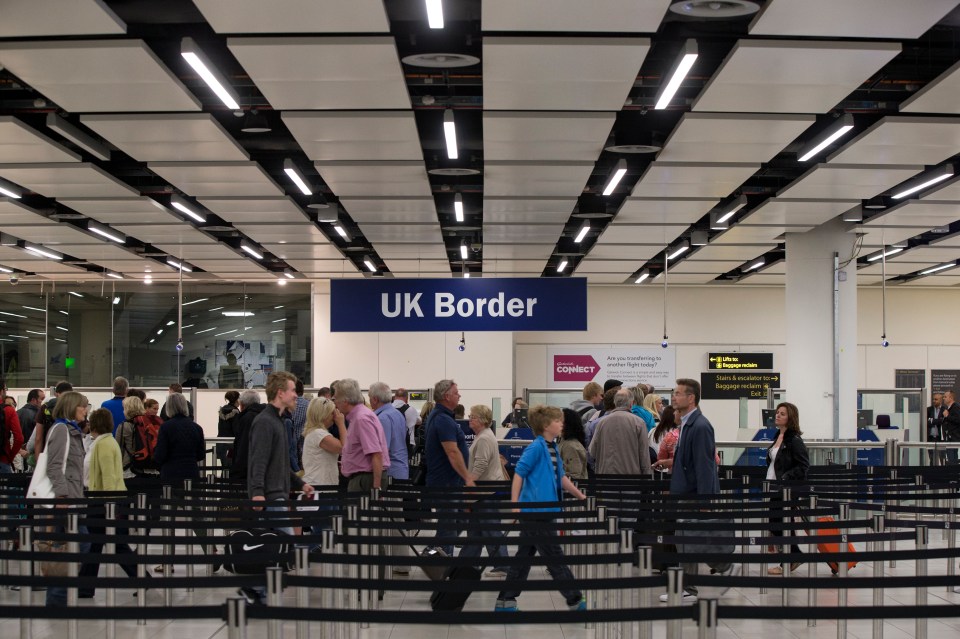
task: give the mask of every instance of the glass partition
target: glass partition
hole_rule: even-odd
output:
[[[925,393],[923,389],[858,389],[857,394],[858,415],[857,420],[858,438],[863,439],[862,430],[870,431],[881,443],[890,438],[903,442],[918,442],[926,440],[926,429],[921,427],[925,423],[923,414]],[[922,457],[920,449],[908,449],[908,463],[919,465]]]

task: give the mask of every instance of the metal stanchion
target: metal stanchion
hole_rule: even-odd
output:
[[[357,512],[357,517],[352,520],[356,522],[357,528],[357,533],[364,538],[368,538],[369,530],[361,523],[367,520],[367,515],[360,515],[360,511],[367,511],[370,507],[370,495],[364,495],[360,497],[360,508]],[[359,608],[362,610],[372,610],[372,605],[371,599],[372,592],[368,587],[362,587],[359,592]],[[365,584],[370,584],[373,578],[371,564],[364,563],[358,567],[358,574]],[[372,549],[375,546],[371,544],[363,544],[358,546],[359,550],[359,556],[368,557],[373,554]],[[369,621],[364,620],[359,622],[359,627],[366,630],[370,626]]]
[[[668,606],[674,607],[680,605],[681,601],[683,586],[683,569],[680,567],[669,567],[667,570],[668,583],[667,584]],[[669,619],[666,625],[666,635],[667,639],[680,639],[681,635],[682,623],[681,619]]]
[[[615,593],[609,589],[601,590],[600,607],[604,609],[613,608],[615,604],[614,597]],[[619,530],[619,516],[610,516],[607,521],[607,535],[617,535]],[[606,579],[614,576],[618,572],[615,564],[606,563],[602,565],[602,578]],[[601,627],[600,637],[611,638],[614,634],[613,625],[609,623],[604,623]],[[619,544],[612,542],[608,542],[604,547],[605,552],[609,554],[613,554],[617,552]]]
[[[163,503],[161,508],[163,513],[161,520],[165,526],[162,531],[164,542],[162,548],[163,555],[168,556],[173,555],[173,546],[170,538],[176,533],[169,525],[174,519],[170,516],[171,506],[169,503]],[[162,573],[164,578],[172,577],[173,567],[166,558],[162,564]],[[163,592],[164,596],[164,605],[168,607],[172,606],[173,600],[173,593],[171,588],[164,588]],[[166,502],[172,499],[172,485],[162,485],[162,499]]]
[[[309,546],[305,545],[296,545],[294,549],[295,553],[295,573],[297,576],[304,577],[309,575]],[[299,586],[296,593],[297,607],[302,610],[309,608],[309,589],[303,586]],[[296,621],[296,635],[297,639],[309,639],[309,622],[302,620]]]
[[[768,522],[764,522],[760,524],[761,538],[767,541],[761,547],[761,553],[763,560],[759,566],[759,574],[761,577],[766,575],[768,566],[766,559],[767,550],[769,546],[773,546],[776,552],[776,546],[770,543],[771,532],[767,526]],[[761,483],[761,490],[763,495],[770,493],[772,488],[770,480],[763,480]],[[768,590],[766,586],[761,586],[758,590],[759,594],[767,594]]]
[[[620,552],[628,556],[632,553],[633,543],[633,529],[620,530],[621,539],[620,546]],[[616,606],[619,610],[624,608],[624,595],[626,594],[630,601],[627,602],[632,609],[636,604],[631,596],[635,590],[631,589],[625,593],[624,588],[618,588],[616,591]],[[635,624],[623,620],[620,624],[620,639],[632,639]],[[630,578],[632,571],[632,561],[620,562],[619,569],[619,576],[624,579]]]
[[[916,527],[916,550],[923,551],[927,549],[929,539],[927,526],[923,525]],[[927,617],[918,616],[915,622],[915,639],[926,639],[927,635]],[[928,559],[919,557],[916,561],[916,575],[920,581],[928,575]],[[916,589],[916,596],[915,605],[919,607],[925,607],[927,604],[927,587],[919,584]]]
[[[817,576],[817,563],[814,559],[817,552],[816,535],[816,531],[807,531],[809,540],[807,553],[811,556],[808,562],[808,578],[814,578]],[[807,590],[807,607],[814,607],[816,603],[816,590],[811,588]],[[809,495],[809,508],[812,510],[817,508],[817,495]],[[815,627],[817,622],[816,618],[811,618],[807,620],[807,627]]]
[[[349,598],[342,588],[337,588],[334,594],[334,607],[339,610],[347,608],[349,605]],[[346,622],[336,622],[333,626],[333,630],[335,639],[346,639],[347,630],[346,626]],[[338,515],[333,517],[332,521],[336,535],[343,535],[345,528],[344,516]],[[333,565],[335,578],[342,579],[347,576],[348,568],[347,564],[337,563]],[[341,543],[340,546],[341,551],[346,551],[345,544]],[[336,544],[333,545],[332,552],[336,552]]]
[[[355,537],[359,536],[359,530],[357,524],[359,520],[359,510],[357,505],[350,505],[347,509],[347,520],[345,523],[347,526],[347,535]],[[348,592],[347,609],[360,611],[361,607],[362,590]],[[345,630],[351,639],[357,639],[359,636],[360,622],[352,622]],[[360,552],[360,544],[345,544],[343,550],[350,556],[358,556]],[[352,564],[348,566],[349,577],[353,579],[359,579],[361,567],[357,564]]]
[[[246,639],[246,600],[242,597],[231,597],[226,600],[227,606],[227,621],[228,639]]]
[[[873,560],[873,575],[876,585],[873,590],[873,606],[879,606],[883,605],[883,590],[882,586],[883,568],[883,560]],[[872,528],[875,533],[883,533],[885,529],[885,518],[883,514],[874,514]],[[882,618],[873,619],[873,639],[882,639],[883,633],[884,622]],[[870,549],[877,552],[882,551],[883,542],[881,540],[870,543]]]
[[[837,619],[837,635],[838,639],[846,639],[847,635],[847,619]],[[848,589],[841,587],[838,590],[838,607],[845,608],[848,602]],[[848,562],[845,560],[837,560],[838,572],[838,576],[842,579],[847,578],[848,568]],[[849,517],[849,504],[839,504],[839,513],[841,522],[845,522]],[[842,551],[845,550],[846,538],[845,534],[842,535],[838,550]]]
[[[189,503],[192,500],[189,494],[192,490],[192,479],[184,479],[184,498],[188,503],[183,509],[189,521],[192,523],[193,517],[192,509]],[[188,578],[194,578],[194,565],[188,561],[186,568],[186,573]],[[194,552],[194,546],[191,542],[186,545],[186,553],[188,558],[192,558]],[[194,592],[193,585],[189,585],[185,588],[187,592]],[[191,530],[195,535],[195,530],[191,526]],[[188,537],[191,532],[186,532]]]
[[[324,559],[321,565],[321,576],[325,578],[335,577],[335,565],[329,561],[335,551],[334,534],[334,530],[326,529],[321,532],[321,549]],[[330,588],[324,588],[321,592],[321,608],[332,609],[336,606],[334,589]],[[321,622],[320,627],[320,639],[334,639],[336,627],[332,622]],[[341,589],[335,589],[339,592]]]
[[[649,546],[641,546],[638,550],[638,556],[639,576],[642,578],[651,576],[652,572],[652,548]],[[652,593],[650,588],[646,587],[640,589],[638,605],[640,609],[649,609],[652,604],[651,598]],[[639,639],[652,639],[652,621],[646,620],[639,623]]]
[[[280,607],[281,603],[283,584],[282,586],[283,572],[281,567],[268,567],[266,570],[266,576],[267,590],[266,599],[268,607]],[[268,639],[278,639],[281,635],[280,628],[282,621],[276,618],[270,618],[267,626],[268,634]]]
[[[24,552],[29,552],[33,551],[33,531],[30,525],[23,525],[18,528],[20,549]],[[32,639],[32,619],[25,617],[20,617],[20,639]],[[21,584],[20,595],[20,604],[25,607],[31,605],[31,597],[32,587]],[[25,576],[33,574],[33,561],[24,559],[20,561],[20,574]]]
[[[698,639],[714,639],[717,634],[717,609],[718,599],[698,599]]]
[[[952,552],[956,547],[956,515],[952,506],[951,506],[947,515],[948,519],[945,530],[947,537],[947,546]],[[947,575],[951,577],[955,576],[956,572],[956,566],[953,557],[953,552],[947,560]],[[946,592],[952,592],[952,587],[947,585]]]
[[[103,554],[107,556],[106,575],[108,579],[116,577],[117,563],[109,560],[117,558],[115,537],[116,533],[116,527],[112,522],[116,522],[116,502],[109,502],[104,505],[105,520],[109,523],[105,528],[105,533],[109,541],[103,546]],[[116,620],[108,615],[106,621],[106,639],[115,639],[116,633]],[[108,608],[113,608],[116,604],[116,586],[110,586],[106,591],[106,604]]]
[[[593,610],[599,608],[599,592],[590,588],[586,594],[588,610]],[[589,580],[598,578],[599,568],[595,563],[591,562],[586,567],[587,579]],[[607,517],[606,512],[607,510],[606,506],[596,506],[596,516],[597,522],[604,523]],[[598,554],[596,544],[588,544],[586,548],[586,554],[590,555],[594,555]],[[597,629],[596,622],[588,622],[584,625],[586,629]]]
[[[781,517],[782,522],[786,522],[788,518],[785,514],[789,509],[789,503],[792,499],[792,490],[788,487],[781,487],[781,508],[784,513]],[[785,579],[789,578],[791,562],[783,560],[781,564],[781,576]],[[789,593],[790,591],[786,584],[781,589],[781,602],[784,607],[788,606]],[[783,544],[781,547],[781,553],[786,553],[790,551],[788,544]],[[793,532],[781,528],[781,533],[784,537],[788,535],[793,536]]]
[[[140,513],[137,517],[141,525],[137,530],[137,534],[142,537],[146,535],[146,528],[144,524],[147,518],[144,512],[147,507],[147,495],[144,493],[137,493],[136,506]],[[146,589],[138,586],[137,593],[138,600],[137,605],[142,608],[146,606]],[[147,570],[147,565],[143,563],[137,563],[137,577],[142,580],[146,578]],[[144,556],[148,556],[148,545],[145,541],[137,545],[137,554]],[[146,625],[146,619],[137,619],[137,625],[140,626]]]
[[[79,534],[79,513],[72,512],[67,514],[67,532],[71,535],[71,539],[67,544],[67,553],[79,553],[79,543],[76,538]],[[67,605],[74,608],[78,602],[78,589],[74,581],[73,584],[67,590]],[[77,639],[78,635],[78,619],[70,619],[68,622],[68,635],[69,639]],[[72,579],[78,576],[78,565],[75,561],[68,562],[68,571],[67,576]]]

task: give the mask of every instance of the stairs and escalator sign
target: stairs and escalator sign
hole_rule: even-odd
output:
[[[701,376],[702,399],[738,399],[742,398],[759,399],[766,398],[768,388],[781,388],[780,373],[772,372],[747,373],[742,372],[703,372]]]

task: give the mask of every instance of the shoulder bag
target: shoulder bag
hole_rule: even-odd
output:
[[[47,466],[48,454],[46,446],[37,458],[36,466],[26,493],[27,499],[54,499],[56,496],[53,485],[47,474]],[[69,436],[65,447],[63,463],[63,467],[65,470],[69,452],[70,445]],[[51,508],[55,505],[52,503],[37,504],[46,508]],[[46,439],[49,444],[49,436]]]

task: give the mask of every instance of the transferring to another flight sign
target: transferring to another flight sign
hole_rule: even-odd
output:
[[[773,368],[773,353],[709,353],[708,360],[708,370],[769,370]]]

